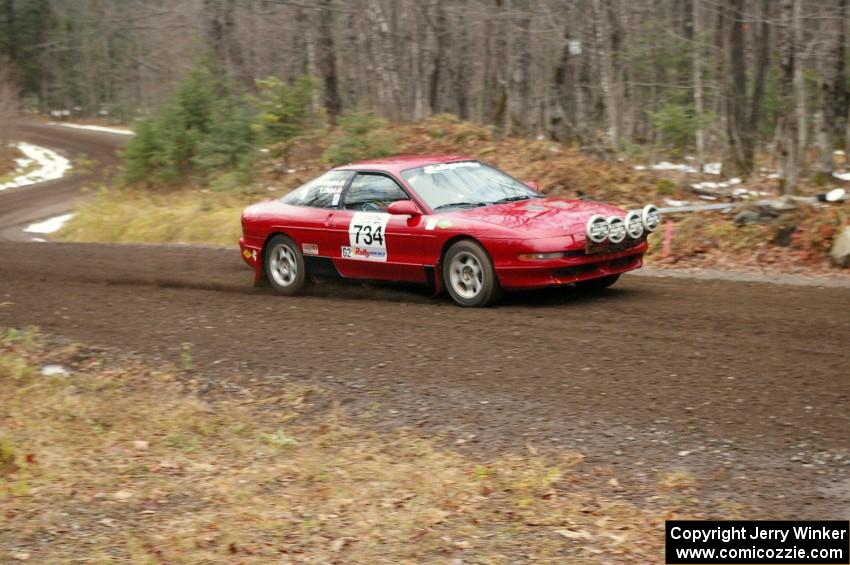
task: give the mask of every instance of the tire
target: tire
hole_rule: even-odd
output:
[[[468,240],[462,240],[452,245],[447,251],[442,264],[442,276],[444,285],[453,300],[462,307],[483,307],[493,303],[500,298],[501,292],[491,258],[482,246],[475,242]]]
[[[583,290],[602,290],[611,286],[620,278],[620,274],[616,274],[603,277],[575,282],[576,287]]]
[[[283,235],[276,235],[269,242],[264,251],[263,258],[266,277],[273,288],[279,293],[285,295],[295,295],[303,289],[307,280],[307,274],[304,259],[300,250],[293,240]]]

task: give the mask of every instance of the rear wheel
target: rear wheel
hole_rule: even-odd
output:
[[[446,253],[442,267],[442,274],[444,285],[455,302],[461,306],[468,307],[483,307],[495,302],[500,296],[501,292],[492,261],[482,246],[472,241],[464,240],[453,244]]]
[[[264,267],[268,280],[273,288],[279,293],[286,295],[294,295],[301,291],[305,285],[306,279],[306,270],[303,255],[293,240],[283,235],[276,235],[271,240],[264,251]]]
[[[616,274],[603,277],[575,282],[576,287],[586,290],[601,290],[609,287],[615,283],[619,278],[621,274]]]

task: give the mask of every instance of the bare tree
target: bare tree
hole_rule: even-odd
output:
[[[323,81],[324,93],[324,106],[332,120],[342,112],[342,104],[339,92],[339,84],[337,72],[336,51],[334,33],[334,14],[332,0],[321,0],[322,9],[319,19],[319,46],[320,50],[319,59],[319,66]]]
[[[797,64],[797,43],[798,33],[795,28],[799,25],[799,0],[781,0],[781,59],[780,63],[782,71],[781,88],[785,129],[784,127],[781,153],[782,157],[782,176],[781,191],[786,194],[795,192],[798,179],[798,122],[796,118],[796,105],[794,77]]]
[[[12,139],[14,123],[19,111],[19,90],[11,75],[11,68],[7,60],[0,57],[0,147],[7,145]]]
[[[208,46],[220,64],[233,76],[249,84],[253,82],[245,66],[242,50],[236,27],[236,0],[204,0],[203,5],[206,17],[205,26],[205,33]]]
[[[593,0],[593,20],[596,36],[596,48],[597,58],[600,69],[600,86],[602,93],[607,120],[607,136],[613,150],[619,150],[621,131],[621,111],[619,105],[619,99],[615,74],[613,48],[611,44],[611,34],[608,16],[609,0]]]
[[[705,111],[704,104],[703,71],[703,43],[704,39],[703,20],[700,8],[702,2],[692,1],[693,39],[693,51],[692,66],[693,88],[694,108],[696,119],[695,141],[697,161],[700,168],[705,160],[705,135],[703,121]]]
[[[797,144],[798,151],[795,155],[798,172],[801,165],[801,151],[806,147],[808,140],[808,129],[807,98],[803,59],[804,49],[804,36],[802,10],[802,1],[795,0],[792,7],[792,18],[791,23],[793,35],[794,51],[794,67],[793,90],[795,99],[794,118],[796,120]]]
[[[761,0],[759,34],[755,42],[757,46],[756,55],[754,63],[752,96],[748,93],[749,79],[746,53],[744,0],[728,0],[728,12],[731,22],[728,50],[726,52],[726,75],[724,80],[726,87],[726,122],[728,153],[728,164],[723,164],[734,174],[745,177],[750,175],[754,169],[755,148],[757,139],[757,125],[759,121],[765,86],[766,74],[769,63],[770,22],[769,15],[771,0]]]
[[[530,47],[530,23],[531,17],[529,0],[513,0],[512,7],[516,12],[515,28],[516,32],[512,42],[512,56],[508,62],[509,66],[508,114],[505,128],[507,133],[529,133],[532,129],[534,120],[530,105],[531,86],[530,81],[530,66],[531,62]]]
[[[834,11],[824,14],[826,25],[824,32],[824,48],[819,59],[819,106],[816,122],[816,144],[818,152],[816,173],[823,178],[829,178],[834,169],[833,155],[835,134],[841,131],[845,110],[835,101],[842,101],[845,105],[846,90],[844,69],[845,43],[844,31],[847,6],[847,0],[834,0],[830,3]]]

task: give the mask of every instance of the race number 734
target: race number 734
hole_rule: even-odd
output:
[[[376,223],[377,224],[356,224],[353,226],[354,232],[354,240],[352,243],[356,245],[362,244],[370,247],[374,242],[382,246],[384,245],[384,239],[383,232],[384,226]]]

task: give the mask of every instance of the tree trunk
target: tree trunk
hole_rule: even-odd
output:
[[[371,28],[377,39],[377,58],[375,62],[377,74],[376,78],[381,86],[382,95],[380,102],[383,106],[384,112],[393,120],[399,120],[401,115],[401,91],[398,72],[397,55],[393,49],[391,37],[391,27],[383,8],[380,0],[370,0],[368,4],[368,16]]]
[[[321,0],[322,9],[319,16],[319,66],[322,77],[324,90],[324,106],[333,124],[337,116],[341,113],[342,105],[339,92],[333,24],[334,14],[332,7],[332,0]]]
[[[17,58],[16,23],[15,10],[15,4],[14,0],[4,0],[2,11],[3,23],[0,29],[0,57],[5,55],[10,62],[14,63]]]
[[[797,47],[796,43],[797,35],[795,29],[799,15],[798,0],[781,0],[781,38],[780,42],[781,56],[781,93],[785,126],[781,154],[782,177],[781,190],[782,194],[790,194],[795,192],[798,178],[798,121],[796,117],[796,105],[794,81],[796,66]]]
[[[820,59],[819,104],[818,119],[816,125],[816,143],[818,154],[816,168],[816,176],[821,181],[829,179],[833,171],[834,133],[840,130],[839,122],[844,122],[840,113],[840,101],[844,93],[844,36],[843,32],[845,23],[843,14],[846,10],[846,0],[839,0],[835,4],[836,14],[826,13],[826,21],[833,23],[827,25],[823,36],[826,44]]]
[[[756,53],[754,87],[750,107],[750,113],[747,124],[748,136],[747,143],[748,158],[752,161],[754,157],[756,140],[761,116],[761,110],[765,89],[765,81],[770,61],[770,31],[771,27],[770,14],[771,0],[761,0],[760,19],[760,32],[755,42],[758,48]]]
[[[436,42],[433,58],[429,83],[429,104],[432,112],[441,112],[440,99],[440,90],[444,66],[445,53],[447,49],[447,44],[448,34],[445,10],[442,0],[438,0],[435,6],[435,16],[434,20],[428,19],[434,34]]]
[[[602,91],[607,121],[607,136],[609,144],[615,151],[619,151],[621,134],[620,127],[620,118],[619,97],[617,93],[615,82],[615,71],[611,43],[611,34],[607,18],[608,12],[608,0],[593,0],[592,9],[592,14],[596,38],[596,47],[598,60],[600,67],[600,87]]]
[[[726,78],[727,104],[726,126],[729,151],[729,163],[733,174],[747,178],[753,170],[752,152],[750,150],[751,142],[751,134],[748,130],[748,119],[746,110],[747,94],[747,79],[744,40],[743,17],[744,0],[728,0],[732,21],[729,41],[728,62],[728,70]]]
[[[520,133],[524,134],[532,132],[534,120],[530,106],[531,88],[529,72],[531,64],[530,43],[530,29],[531,9],[529,0],[514,0],[515,26],[516,33],[512,43],[513,53],[510,62],[510,84],[508,96],[508,113],[506,127],[506,134]]]
[[[703,47],[702,43],[704,38],[702,17],[700,7],[702,3],[698,0],[694,0],[692,4],[693,40],[694,41],[692,70],[694,106],[696,121],[695,141],[698,167],[702,168],[705,160],[705,135],[703,123],[704,109],[703,74]]]
[[[571,37],[572,22],[569,21],[565,30],[559,59],[553,74],[551,101],[552,107],[550,111],[549,128],[550,138],[558,140],[564,140],[575,137],[575,79],[573,75],[574,67],[571,61],[570,42],[576,40]]]
[[[848,97],[846,66],[846,35],[848,15],[848,0],[838,0],[838,10],[834,27],[837,38],[837,44],[833,61],[835,77],[834,81],[835,89],[832,97],[833,111],[837,121],[833,126],[833,134],[837,140],[848,124],[848,105],[850,105],[850,97]]]
[[[458,8],[459,12],[455,21],[461,31],[458,38],[459,42],[455,47],[456,59],[452,75],[452,86],[455,105],[458,117],[464,120],[469,119],[469,78],[472,72],[472,68],[469,62],[470,43],[468,38],[470,23],[467,3],[463,2]]]
[[[802,24],[803,20],[801,12],[802,2],[795,0],[793,4],[793,17],[792,22],[795,51],[794,57],[795,61],[794,70],[794,95],[796,99],[795,110],[797,137],[797,152],[795,157],[797,161],[797,171],[804,165],[802,157],[808,142],[808,137],[806,89],[802,57],[804,41]]]
[[[251,84],[252,78],[246,70],[240,44],[236,33],[235,12],[235,0],[204,0],[203,5],[205,14],[207,18],[205,24],[205,37],[208,48],[222,68],[231,76],[247,84]]]

